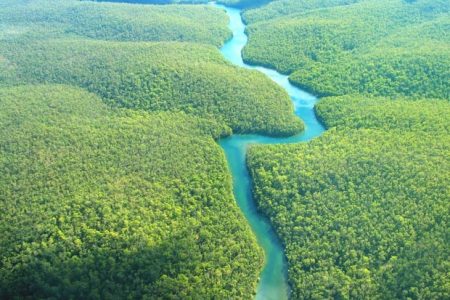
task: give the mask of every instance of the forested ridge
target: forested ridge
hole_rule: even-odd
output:
[[[0,174],[1,230],[0,245],[0,299],[42,298],[77,299],[134,298],[246,298],[254,291],[257,275],[262,264],[261,255],[249,227],[231,197],[231,180],[226,167],[224,155],[214,139],[230,133],[230,129],[211,120],[204,120],[181,113],[146,113],[127,110],[111,110],[96,96],[78,88],[59,86],[24,86],[0,89]]]
[[[354,299],[447,299],[450,295],[448,283],[449,255],[448,223],[450,190],[450,106],[447,101],[425,100],[414,101],[347,96],[336,98],[327,98],[321,101],[316,110],[329,129],[324,136],[306,144],[263,146],[254,146],[249,150],[248,163],[255,184],[254,192],[260,210],[268,215],[285,245],[294,299],[318,299],[331,298]]]
[[[253,23],[261,21],[266,21],[288,15],[299,13],[303,13],[312,10],[353,4],[354,3],[366,1],[371,1],[369,0],[295,0],[297,1],[289,0],[276,0],[272,1],[266,5],[253,10],[248,10],[243,13],[244,20],[248,23]]]
[[[299,132],[302,128],[302,123],[293,114],[293,107],[288,96],[280,87],[258,72],[239,69],[225,62],[218,51],[211,46],[183,43],[147,43],[96,41],[73,39],[53,39],[41,41],[5,41],[0,47],[0,55],[13,64],[12,68],[7,66],[5,73],[13,79],[5,80],[6,84],[27,83],[60,83],[76,85],[100,95],[109,105],[153,111],[183,111],[188,113],[206,117],[212,116],[230,126],[234,132],[257,132],[276,135],[287,135]]]
[[[0,5],[0,24],[11,28],[10,33],[26,34],[30,38],[42,39],[43,35],[60,37],[79,36],[93,39],[129,41],[175,41],[196,42],[220,46],[230,35],[227,27],[227,18],[225,13],[210,6],[204,5],[135,5],[111,3],[97,3],[89,1],[63,0],[39,0],[29,1],[1,0]]]
[[[328,129],[323,136],[307,144],[260,146],[251,146],[247,158],[254,185],[254,195],[260,210],[269,217],[286,248],[293,299],[446,299],[450,297],[448,281],[450,239],[448,233],[450,187],[450,103],[450,78],[449,1],[345,1],[304,1],[278,0],[260,8],[247,10],[244,14],[250,39],[244,54],[245,61],[270,66],[289,74],[292,82],[319,95],[342,95],[321,99],[315,109],[317,116]]]
[[[150,6],[80,1],[18,1],[0,0],[0,233],[0,299],[44,298],[69,299],[161,299],[249,298],[254,294],[264,256],[232,196],[231,181],[224,155],[216,141],[233,132],[258,132],[275,135],[288,135],[301,131],[302,123],[293,116],[293,107],[286,93],[268,79],[256,72],[240,70],[225,62],[217,49],[229,36],[225,12],[210,6]]]
[[[293,115],[293,106],[286,92],[259,72],[236,68],[223,59],[218,49],[230,36],[225,12],[200,0],[161,0],[113,1],[39,0],[0,0],[0,254],[0,299],[244,299],[253,298],[264,261],[262,251],[233,198],[231,178],[224,154],[216,140],[234,133],[256,133],[273,136],[290,136],[304,129],[303,123]],[[439,0],[221,0],[217,3],[242,8],[250,41],[242,54],[246,62],[268,66],[290,75],[290,81],[319,96],[333,96],[322,99],[314,110],[329,132],[309,143],[290,145],[250,146],[247,158],[258,209],[270,219],[286,250],[292,299],[450,299],[449,273],[450,125],[450,76],[449,1]]]
[[[428,0],[408,1],[398,0],[374,1],[370,0],[360,1],[306,1],[280,0],[263,7],[246,11],[243,16],[248,23],[249,44],[244,51],[244,59],[251,63],[267,65],[285,73],[292,74],[290,78],[296,84],[321,96],[332,95],[343,95],[353,93],[378,95],[382,96],[450,98],[449,81],[450,42],[448,38],[450,7],[449,1],[434,1]]]
[[[205,117],[213,117],[226,123],[237,133],[262,133],[272,135],[290,135],[302,131],[302,123],[293,114],[293,107],[287,94],[274,83],[258,72],[239,69],[227,63],[213,45],[220,45],[229,35],[226,16],[221,10],[208,6],[188,6],[182,5],[152,6],[69,1],[57,2],[50,0],[41,0],[34,2],[6,3],[0,14],[1,26],[5,29],[0,36],[0,85],[35,83],[52,83],[76,85],[95,93],[111,105],[153,111],[181,111]],[[187,20],[193,24],[187,26],[181,23]]]
[[[319,102],[315,109],[319,117],[327,128],[335,127],[341,130],[350,129],[376,129],[386,131],[411,131],[420,134],[424,131],[427,135],[438,134],[446,134],[450,133],[450,106],[448,102],[434,99],[425,99],[412,101],[407,99],[401,99],[393,100],[388,98],[355,96],[348,96],[326,98]]]

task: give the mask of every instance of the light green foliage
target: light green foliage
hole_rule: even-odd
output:
[[[246,23],[253,23],[263,21],[268,21],[268,20],[299,13],[303,13],[312,10],[330,7],[342,6],[343,5],[348,5],[359,2],[368,1],[370,0],[275,0],[277,1],[272,1],[268,4],[264,6],[254,9],[248,10],[243,13],[243,17]]]
[[[229,35],[225,13],[210,6],[149,6],[61,0],[12,1],[2,0],[0,6],[0,299],[247,299],[253,297],[264,256],[232,196],[231,181],[224,155],[215,140],[232,132],[258,132],[273,135],[290,135],[302,130],[302,124],[293,114],[293,107],[288,96],[280,87],[258,72],[238,69],[225,62],[217,49]]]
[[[342,96],[340,97],[332,97],[321,100],[316,107],[316,112],[327,128],[336,127],[341,130],[352,128],[356,128],[377,129],[387,131],[423,131],[428,134],[437,133],[450,133],[450,105],[446,101],[429,99],[412,101],[404,100],[394,100],[376,97],[375,98],[359,96]]]
[[[28,36],[35,38],[41,38],[43,34],[60,37],[69,35],[86,37],[94,39],[129,41],[183,41],[205,43],[220,46],[230,35],[227,25],[227,18],[224,12],[211,6],[183,5],[170,5],[166,6],[105,3],[99,3],[88,1],[60,0],[47,0],[19,1],[3,0],[0,4],[0,23],[28,28],[32,31]],[[44,29],[34,33],[35,25]]]
[[[248,28],[250,38],[249,43],[244,52],[244,57],[248,62],[265,64],[286,73],[292,73],[291,80],[296,84],[319,95],[342,95],[352,93],[372,94],[391,97],[395,96],[450,98],[450,89],[448,84],[450,76],[450,44],[448,36],[450,3],[446,1],[421,0],[410,2],[399,0],[374,1],[370,0],[357,3],[317,9],[306,9],[302,12],[294,13],[279,11],[279,15],[265,17],[269,7],[281,2],[274,2],[266,8],[248,11],[246,15],[249,21],[254,20]],[[332,1],[323,5],[328,6],[339,1]],[[298,3],[293,0],[286,3]],[[322,2],[311,2],[318,4]]]
[[[0,89],[0,252],[0,299],[23,298],[100,299],[183,298],[203,299],[220,298],[249,298],[255,289],[258,272],[262,264],[262,255],[247,224],[234,202],[231,191],[231,182],[224,155],[213,138],[230,133],[228,129],[212,121],[204,120],[181,113],[141,113],[125,110],[111,110],[96,96],[80,89],[63,86],[25,86]]]
[[[288,96],[280,87],[258,72],[240,69],[225,62],[218,51],[211,46],[183,43],[145,43],[78,40],[54,39],[42,41],[4,42],[0,47],[0,55],[13,65],[7,73],[16,73],[12,80],[6,81],[7,84],[24,83],[60,83],[77,85],[97,94],[110,104],[116,106],[154,111],[181,111],[206,117],[212,117],[227,124],[236,132],[258,132],[273,135],[289,135],[298,132],[303,128],[301,122],[294,116],[292,104]]]
[[[348,97],[322,99],[317,109],[320,117],[331,129],[323,136],[307,144],[276,146],[255,146],[250,149],[248,160],[255,186],[255,195],[260,209],[269,216],[286,247],[294,299],[352,298],[357,299],[447,299],[450,295],[448,283],[449,255],[448,225],[450,189],[450,103],[443,101],[415,101],[375,99]]]
[[[403,95],[412,98],[450,98],[449,89],[450,68],[449,5],[448,1],[351,1],[360,3],[351,4],[346,1],[290,1],[280,0],[255,10],[248,10],[244,15],[249,25],[250,43],[245,52],[245,60],[268,65],[291,74],[293,82],[320,95],[356,94],[322,100],[316,108],[317,115],[330,130],[322,137],[307,144],[276,146],[254,146],[249,150],[248,163],[255,185],[254,191],[259,208],[270,218],[286,247],[294,299],[445,299],[450,297],[450,288],[448,284],[449,252],[448,224],[450,189],[450,105],[446,101],[425,99],[416,101],[402,100]],[[384,95],[397,100],[361,96],[357,94]]]
[[[217,49],[229,35],[225,13],[210,6],[150,6],[72,1],[18,1],[2,0],[0,4],[0,167],[0,298],[116,299],[177,299],[246,299],[253,295],[263,262],[261,251],[232,196],[231,182],[224,155],[215,140],[232,132],[260,132],[275,135],[287,135],[300,131],[303,124],[292,115],[293,107],[286,92],[258,72],[240,70],[225,62]]]
[[[259,73],[241,70],[226,63],[217,50],[211,46],[185,43],[145,43],[84,40],[80,36],[99,39],[132,40],[193,41],[201,43],[221,44],[227,35],[225,14],[219,10],[208,6],[154,6],[66,1],[60,2],[41,1],[11,3],[1,12],[0,57],[0,85],[31,83],[59,83],[77,85],[97,94],[111,105],[155,111],[182,111],[192,114],[214,118],[227,124],[236,132],[255,132],[273,135],[290,135],[298,132],[304,127],[293,115],[293,108],[287,95],[282,89]],[[188,19],[193,25],[180,24]]]

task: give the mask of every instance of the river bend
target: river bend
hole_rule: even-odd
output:
[[[233,34],[232,38],[221,48],[221,52],[226,59],[237,66],[260,71],[284,88],[291,98],[295,108],[295,114],[302,119],[306,127],[305,131],[298,135],[286,138],[274,138],[257,135],[234,135],[220,140],[220,144],[225,152],[229,167],[232,174],[234,195],[239,207],[248,221],[265,255],[265,264],[261,273],[256,295],[256,299],[275,300],[282,300],[289,298],[289,289],[287,277],[287,264],[283,247],[267,218],[258,212],[252,194],[251,179],[246,164],[246,151],[249,144],[278,144],[295,143],[309,140],[322,134],[325,129],[315,115],[314,106],[317,101],[316,97],[296,87],[290,83],[287,76],[281,74],[274,70],[258,66],[252,66],[245,63],[242,58],[242,50],[247,43],[248,38],[245,32],[245,26],[241,17],[241,10],[220,5],[214,4],[215,6],[226,10],[230,20],[229,27]]]

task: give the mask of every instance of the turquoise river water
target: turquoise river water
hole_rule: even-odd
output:
[[[283,246],[277,237],[268,219],[257,211],[252,192],[251,179],[246,164],[246,151],[249,144],[276,144],[295,143],[309,140],[322,134],[325,130],[314,113],[314,108],[317,98],[294,86],[290,83],[287,76],[281,74],[274,70],[262,67],[248,65],[243,61],[241,53],[248,40],[245,30],[245,26],[241,17],[241,10],[213,4],[220,8],[225,9],[230,19],[229,27],[233,33],[233,37],[220,50],[226,59],[237,66],[260,71],[284,88],[291,98],[295,108],[295,114],[305,122],[306,129],[303,133],[287,138],[274,138],[257,135],[233,135],[220,141],[221,146],[225,152],[233,179],[234,197],[256,236],[259,245],[263,248],[265,256],[265,264],[261,273],[256,295],[256,299],[267,299],[281,300],[289,298],[289,288],[287,278],[287,266]]]

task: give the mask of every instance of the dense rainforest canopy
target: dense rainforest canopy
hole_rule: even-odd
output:
[[[69,298],[89,299],[126,298],[247,299],[253,297],[263,263],[263,254],[233,198],[229,170],[217,140],[233,133],[257,133],[283,137],[300,132],[304,124],[293,115],[293,106],[286,92],[260,73],[234,67],[222,58],[218,49],[230,36],[225,12],[197,0],[137,0],[138,4],[110,3],[132,1],[23,0],[0,0],[0,254],[0,299]],[[247,158],[259,210],[268,216],[285,246],[293,299],[450,299],[449,272],[450,124],[450,2],[443,0],[221,0],[217,2],[245,9],[243,15],[250,41],[243,54],[246,62],[267,65],[290,75],[290,81],[320,96],[334,96],[321,100],[315,110],[329,132],[308,144],[251,146]]]
[[[450,213],[450,106],[448,102],[425,100],[415,101],[366,98],[358,96],[323,99],[317,109],[319,116],[330,129],[325,135],[307,144],[268,146],[255,146],[250,149],[248,161],[255,185],[254,192],[260,209],[269,216],[285,245],[294,299],[447,299],[450,295],[450,288],[448,284],[449,254],[448,217]]]
[[[154,4],[205,4],[213,1],[209,0],[92,0],[99,2],[116,2],[121,3]],[[262,6],[264,4],[271,2],[271,0],[218,0],[217,3],[233,7],[242,8],[250,8]],[[85,1],[91,1],[87,0]]]
[[[261,8],[248,10],[244,14],[250,39],[244,54],[245,61],[272,66],[290,75],[291,81],[320,95],[346,95],[322,99],[315,109],[319,118],[329,130],[324,136],[307,144],[251,147],[248,156],[248,164],[253,178],[255,195],[259,209],[269,217],[286,248],[293,299],[445,299],[450,297],[448,281],[450,239],[448,235],[448,218],[450,207],[450,102],[450,78],[449,1],[413,1],[305,1],[279,0]]]
[[[302,13],[317,9],[321,9],[329,7],[337,7],[345,5],[349,5],[355,3],[365,1],[371,1],[369,0],[294,0],[274,0],[264,6],[258,7],[258,9],[254,9],[245,11],[243,15],[244,20],[248,23],[253,23],[261,21],[268,21],[279,17],[296,14],[297,13]]]
[[[0,233],[0,298],[76,298],[80,299],[117,298],[249,298],[254,293],[264,257],[232,196],[231,182],[224,155],[215,140],[234,131],[264,132],[285,135],[300,131],[303,125],[291,115],[293,108],[286,93],[260,74],[235,68],[224,61],[215,46],[220,46],[229,36],[225,12],[209,6],[149,6],[71,1],[18,1],[0,0],[0,7]],[[261,115],[271,115],[269,122]]]
[[[80,36],[93,39],[129,41],[182,41],[204,43],[220,46],[226,39],[230,37],[230,33],[227,28],[227,18],[224,12],[207,5],[172,5],[166,6],[150,5],[133,5],[109,3],[94,3],[90,1],[64,0],[36,0],[32,1],[20,0],[1,0],[0,5],[0,23],[3,29],[1,35],[5,34],[31,37],[42,39],[43,35],[61,37]]]
[[[25,86],[0,89],[0,199],[1,207],[0,230],[0,298],[69,298],[88,299],[160,297],[169,298],[246,298],[254,291],[257,276],[262,263],[261,254],[246,222],[232,199],[230,175],[227,170],[224,155],[214,140],[222,135],[230,133],[230,129],[211,120],[204,120],[181,113],[145,113],[126,110],[111,110],[96,96],[78,88],[59,86]]]
[[[375,0],[353,1],[345,0],[313,1],[279,0],[261,8],[249,10],[244,14],[245,20],[250,24],[247,29],[249,36],[249,43],[244,52],[245,61],[271,66],[290,75],[293,82],[319,95],[340,95],[355,93],[389,96],[429,97],[450,99],[450,89],[448,84],[450,77],[450,42],[448,33],[450,24],[450,2],[443,0],[419,0],[415,1],[393,0]]]
[[[31,83],[52,83],[76,85],[95,93],[111,105],[155,111],[181,111],[206,117],[213,116],[229,125],[236,132],[256,132],[274,135],[289,135],[301,131],[303,124],[292,114],[293,107],[287,94],[274,83],[259,73],[236,68],[225,62],[217,49],[202,43],[220,45],[229,36],[225,14],[221,10],[208,6],[153,6],[68,1],[58,2],[48,0],[13,4],[0,12],[0,19],[5,30],[0,36],[0,80],[0,85]],[[136,40],[154,41],[145,43],[135,43]],[[181,22],[191,22],[190,27]],[[162,43],[156,41],[171,41]]]
[[[302,128],[301,122],[293,114],[293,107],[288,96],[280,87],[258,72],[239,69],[226,63],[217,50],[211,46],[183,43],[146,43],[99,41],[79,39],[52,39],[42,41],[0,42],[0,54],[14,66],[4,71],[10,77],[5,84],[28,83],[60,83],[77,85],[97,94],[112,106],[116,106],[154,111],[181,111],[206,117],[212,116],[230,126],[234,132],[258,132],[276,135],[287,135],[299,132]]]

